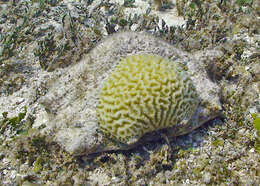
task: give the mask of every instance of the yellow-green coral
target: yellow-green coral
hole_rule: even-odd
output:
[[[130,139],[139,139],[143,134],[164,128],[170,127],[182,122],[187,122],[193,114],[198,104],[198,97],[192,82],[186,73],[178,64],[158,56],[143,54],[129,56],[121,60],[104,85],[100,93],[99,102],[97,109],[100,127],[103,132],[117,139],[122,142],[129,143]]]

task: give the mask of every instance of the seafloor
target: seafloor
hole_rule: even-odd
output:
[[[87,0],[83,1],[55,0],[0,0],[0,158],[0,185],[179,185],[260,185],[260,125],[259,121],[260,101],[259,97],[260,89],[260,2],[255,0],[199,0],[189,1],[185,0],[163,1],[162,7],[157,7],[149,0],[99,1]],[[192,54],[207,49],[216,49],[222,52],[213,59],[207,59],[213,62],[205,66],[210,76],[221,88],[220,96],[223,109],[222,115],[199,128],[187,135],[171,139],[170,145],[163,140],[153,143],[146,143],[128,151],[120,151],[100,154],[96,157],[74,156],[67,152],[52,140],[51,136],[47,136],[40,132],[42,126],[38,127],[34,126],[36,115],[29,114],[30,105],[23,96],[30,87],[42,82],[35,77],[39,74],[47,74],[61,68],[67,68],[76,63],[99,42],[112,34],[126,30],[139,31],[145,31],[168,42],[184,51]],[[36,90],[36,94],[31,96],[37,101],[37,97],[46,94],[41,90]]]

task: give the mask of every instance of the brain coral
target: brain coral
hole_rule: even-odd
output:
[[[146,133],[173,126],[179,123],[186,122],[190,119],[196,109],[198,102],[198,95],[188,75],[178,64],[158,56],[143,54],[128,56],[120,61],[104,85],[100,92],[99,99],[99,104],[97,107],[97,113],[101,130],[106,134],[124,143],[130,143],[137,140]]]

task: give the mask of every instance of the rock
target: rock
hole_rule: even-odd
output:
[[[157,132],[147,134],[136,143],[129,145],[120,143],[107,137],[100,131],[97,116],[96,109],[99,99],[98,100],[99,93],[104,83],[111,73],[121,58],[131,54],[138,54],[142,53],[158,55],[180,64],[185,67],[193,82],[199,95],[200,103],[190,122],[186,124],[179,124],[167,130],[162,130],[168,137],[179,136],[187,133],[202,125],[204,123],[218,116],[221,110],[221,105],[219,101],[219,86],[209,78],[203,64],[198,57],[190,55],[180,50],[160,39],[154,37],[148,34],[135,32],[122,32],[109,37],[99,44],[87,54],[77,64],[50,73],[50,78],[46,84],[46,89],[47,93],[39,99],[40,107],[37,116],[42,118],[40,120],[36,118],[35,126],[39,126],[43,124],[47,126],[43,131],[46,135],[53,135],[55,141],[59,143],[65,150],[75,155],[88,154],[105,151],[121,149],[128,149],[146,141],[156,140],[161,137]]]

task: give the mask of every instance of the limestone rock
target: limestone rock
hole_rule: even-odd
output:
[[[145,141],[155,140],[161,137],[156,133],[150,133],[144,136],[136,143],[129,145],[121,143],[106,137],[99,128],[96,110],[99,100],[98,96],[103,85],[121,58],[125,57],[131,54],[149,54],[158,55],[184,66],[194,84],[199,96],[200,102],[191,120],[187,123],[181,123],[174,126],[165,131],[163,129],[160,131],[166,133],[169,137],[182,135],[187,133],[202,125],[204,123],[218,116],[221,110],[221,105],[219,101],[219,86],[209,78],[202,62],[196,56],[187,54],[164,41],[145,33],[131,32],[122,32],[111,36],[104,40],[83,57],[81,61],[74,65],[61,70],[59,74],[53,75],[48,82],[46,87],[47,93],[38,100],[42,108],[38,115],[39,119],[36,118],[35,126],[39,126],[43,124],[47,126],[43,131],[48,135],[54,135],[54,140],[56,141],[69,152],[75,155],[86,154],[111,150],[132,148],[136,145]]]

